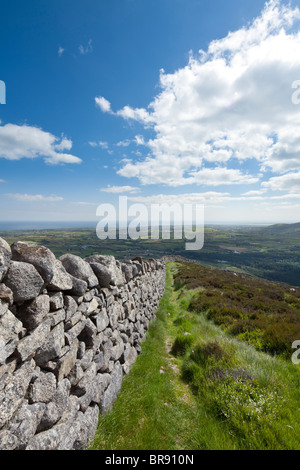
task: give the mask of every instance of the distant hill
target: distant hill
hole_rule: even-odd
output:
[[[298,232],[300,235],[300,222],[296,223],[290,224],[277,224],[262,228],[261,231],[265,231],[269,233],[269,235],[271,231],[274,235],[296,235]]]

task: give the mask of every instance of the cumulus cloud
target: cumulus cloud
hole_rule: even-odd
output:
[[[145,109],[143,108],[131,108],[131,107],[126,105],[125,107],[115,113],[117,116],[121,116],[123,118],[127,120],[134,120],[142,123],[147,125],[151,123],[154,123],[154,120],[150,113]]]
[[[237,31],[231,32],[225,37],[211,42],[206,51],[201,50],[197,55],[191,54],[187,65],[172,73],[160,72],[160,91],[146,108],[133,108],[127,106],[112,114],[135,121],[152,128],[154,136],[146,142],[138,140],[148,147],[149,153],[141,160],[123,162],[118,174],[127,177],[137,177],[142,184],[166,184],[172,186],[188,184],[253,184],[270,171],[279,176],[297,170],[300,165],[300,139],[299,135],[300,117],[299,107],[292,103],[293,82],[300,77],[300,34],[298,26],[300,10],[277,0],[267,2],[260,16],[251,23]],[[111,105],[102,99],[101,111],[111,112]],[[247,169],[251,167],[254,174],[250,175]],[[275,187],[271,180],[269,188]],[[237,171],[237,161],[240,166]]]
[[[76,202],[73,202],[72,204],[80,206],[94,206],[98,205],[98,204],[91,202],[80,201]]]
[[[5,196],[19,201],[28,202],[58,202],[63,200],[63,197],[55,196],[46,196],[38,194],[38,195],[23,194],[15,193],[14,194],[10,193]]]
[[[119,147],[127,147],[131,144],[131,140],[129,139],[124,139],[126,140],[119,141],[116,145]]]
[[[108,149],[108,143],[104,141],[91,141],[90,140],[89,145],[95,148],[98,147],[100,147],[104,149]]]
[[[135,193],[139,191],[140,189],[136,187],[128,186],[109,186],[106,188],[101,188],[100,191],[108,193],[116,194],[127,193]]]
[[[19,160],[23,158],[28,158],[32,159],[42,157],[46,163],[56,165],[56,164],[69,163],[76,164],[81,163],[81,159],[68,153],[61,152],[65,150],[69,151],[72,146],[72,141],[64,137],[61,140],[50,133],[36,127],[25,125],[5,124],[7,125],[0,125],[0,158],[4,158],[10,160]]]
[[[101,96],[97,96],[99,97],[95,97],[95,102],[96,106],[100,108],[102,112],[109,113],[111,112],[111,104],[108,100]]]
[[[300,192],[300,171],[289,173],[283,175],[270,178],[270,180],[262,183],[263,188],[279,191],[287,191],[292,193],[295,192]]]
[[[199,193],[173,194],[160,194],[148,196],[130,196],[128,199],[133,202],[140,203],[148,205],[153,204],[167,204],[172,205],[177,203],[182,204],[199,204],[222,203],[232,199],[229,193],[218,192],[212,191],[207,192]]]

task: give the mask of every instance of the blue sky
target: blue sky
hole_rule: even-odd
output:
[[[292,101],[292,84],[300,78],[299,1],[229,0],[155,0],[21,1],[13,0],[2,5],[0,24],[0,79],[6,83],[6,105],[0,105],[0,221],[94,221],[98,204],[106,202],[117,204],[119,195],[127,195],[132,202],[153,203],[191,202],[205,204],[206,222],[295,222],[299,220],[300,196],[300,105]]]

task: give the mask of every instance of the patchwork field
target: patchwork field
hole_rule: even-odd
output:
[[[300,223],[290,225],[277,225],[263,228],[223,226],[205,227],[204,248],[199,251],[185,251],[185,240],[174,240],[171,233],[170,240],[154,240],[150,239],[142,240],[99,240],[96,235],[96,230],[92,228],[48,230],[0,231],[0,236],[4,238],[10,243],[18,240],[29,241],[47,246],[58,256],[68,252],[84,257],[97,253],[109,254],[113,255],[118,259],[128,259],[138,255],[147,258],[159,258],[165,255],[178,255],[200,262],[203,266],[216,267],[223,270],[246,273],[269,280],[282,282],[294,285],[300,285]]]

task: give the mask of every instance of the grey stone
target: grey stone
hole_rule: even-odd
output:
[[[43,343],[37,350],[36,354],[35,359],[38,365],[42,366],[49,361],[54,360],[61,355],[62,348],[63,348],[65,343],[64,332],[64,326],[62,322],[53,328],[47,338]]]
[[[71,296],[65,295],[64,298],[64,305],[66,313],[66,320],[67,320],[73,316],[76,313],[78,306],[75,300]]]
[[[35,352],[45,344],[49,335],[51,326],[51,319],[47,319],[42,323],[30,334],[21,340],[18,344],[16,349],[21,360],[26,361],[30,357],[35,354]]]
[[[112,378],[110,374],[104,373],[105,374],[98,373],[95,379],[95,392],[93,397],[93,401],[98,404],[100,404],[103,394],[112,381]]]
[[[133,365],[137,358],[137,353],[136,349],[129,344],[127,344],[125,348],[124,354],[123,357],[124,362],[128,364],[129,367]]]
[[[49,317],[51,320],[51,326],[53,327],[66,320],[66,313],[64,309],[60,309],[59,311],[53,312],[49,315]]]
[[[114,257],[109,255],[93,255],[84,259],[89,263],[95,263],[100,264],[106,267],[111,275],[111,279],[110,283],[113,285],[118,286],[124,285],[125,279],[122,273],[122,271],[117,265],[116,261]]]
[[[100,332],[106,329],[106,328],[109,324],[109,319],[105,308],[101,308],[103,309],[97,314],[96,319],[96,323],[98,332]]]
[[[1,370],[1,365],[4,365],[5,361],[13,354],[16,348],[19,341],[18,337],[17,336],[13,339],[12,339],[7,343],[2,339],[4,338],[0,338],[0,368]]]
[[[94,352],[93,349],[90,349],[86,351],[82,359],[81,360],[81,365],[83,370],[85,371],[91,364],[94,356]]]
[[[117,303],[114,303],[108,307],[107,310],[108,315],[110,323],[110,325],[112,329],[116,329],[117,328],[118,320],[122,319],[122,315],[124,314],[124,311],[121,305]]]
[[[65,322],[65,331],[67,332],[71,329],[79,322],[83,320],[84,320],[84,316],[81,311],[77,311],[72,317]]]
[[[112,375],[110,384],[103,394],[100,401],[100,411],[104,414],[111,408],[121,388],[122,384],[123,371],[121,365],[118,361],[115,365],[115,369]]]
[[[39,324],[41,324],[50,311],[50,303],[48,295],[38,295],[34,300],[28,301],[23,304],[19,310],[18,315],[22,322],[25,327],[29,330],[35,329]]]
[[[68,379],[63,379],[58,383],[58,387],[53,396],[51,401],[46,406],[40,423],[38,427],[38,432],[44,431],[55,425],[61,418],[68,404],[71,385]]]
[[[60,260],[67,272],[76,278],[86,282],[90,288],[94,287],[98,285],[98,280],[89,264],[81,258],[77,256],[71,254],[67,254],[60,257]]]
[[[41,371],[37,379],[30,385],[29,389],[29,393],[28,395],[30,403],[38,403],[36,402],[46,403],[50,402],[56,390],[56,378],[54,374],[50,372],[45,372]]]
[[[54,254],[47,248],[43,246],[33,246],[24,243],[16,242],[11,246],[12,254],[12,259],[16,261],[28,263],[34,266],[43,279],[47,284],[51,281],[54,275],[55,265],[56,258]]]
[[[126,280],[126,282],[129,282],[132,278],[133,280],[133,268],[131,264],[126,264],[122,263],[121,268]]]
[[[37,271],[33,265],[23,262],[11,261],[9,267],[8,271],[4,279],[6,285],[12,290],[14,297],[14,302],[22,302],[36,298],[40,293],[44,282],[42,278]]]
[[[56,311],[62,309],[64,306],[64,300],[62,292],[59,292],[55,293],[51,293],[50,296],[50,307],[51,311]]]
[[[94,438],[98,425],[99,409],[97,405],[89,407],[83,415],[82,425],[74,443],[74,450],[82,450],[87,448],[89,444]]]
[[[5,314],[8,310],[8,306],[9,307],[7,302],[3,301],[0,298],[0,317]]]
[[[106,372],[108,370],[110,358],[111,358],[113,345],[112,341],[109,339],[107,340],[101,344],[101,351],[103,354],[102,364],[100,368],[99,366],[99,370],[102,372]]]
[[[88,307],[86,314],[87,312],[87,315],[90,315],[95,312],[98,308],[98,303],[96,299],[94,297],[89,304]]]
[[[12,417],[21,404],[24,397],[27,391],[29,384],[34,372],[35,364],[33,360],[26,362],[16,371],[12,374],[8,374],[5,382],[4,386],[0,392],[0,428],[2,428]]]
[[[72,345],[72,344],[77,338],[83,330],[85,328],[86,322],[87,321],[81,314],[81,318],[73,327],[69,329],[65,335],[67,342],[67,344]]]
[[[93,323],[89,318],[87,318],[83,329],[79,336],[78,336],[81,342],[82,340],[86,345],[87,348],[93,348],[96,338],[98,332],[96,327]]]
[[[47,290],[56,291],[67,291],[72,289],[73,287],[73,281],[72,276],[69,275],[59,260],[55,260],[54,266],[53,269],[53,276],[47,287],[49,289]]]
[[[60,436],[60,441],[57,450],[70,450],[73,448],[73,444],[80,430],[82,423],[83,413],[78,413],[79,409],[79,405],[78,398],[74,396],[70,396],[67,407],[66,408],[61,419],[56,426],[59,430]]]
[[[65,377],[67,377],[73,368],[76,362],[77,358],[77,354],[79,343],[78,339],[74,340],[69,350],[66,354],[59,358],[57,362],[57,370],[56,368],[58,382],[59,381],[60,381]]]
[[[114,345],[111,352],[111,358],[109,358],[115,362],[119,360],[122,355],[124,351],[124,344],[122,340],[118,331],[116,330],[115,330],[111,338]]]
[[[75,417],[71,420],[70,419],[70,424],[65,426],[65,431],[57,449],[58,450],[72,450],[74,447],[74,443],[76,440],[82,426],[83,420],[83,416],[84,416],[82,412],[78,412]]]
[[[104,355],[102,351],[97,351],[94,358],[94,363],[96,364],[97,370],[97,371],[101,370],[104,364]]]
[[[98,280],[100,288],[101,287],[109,287],[112,280],[112,275],[108,268],[100,263],[90,262],[90,266],[91,266]]]
[[[76,438],[80,428],[79,424],[75,433],[74,428],[76,425],[76,416],[78,412],[79,405],[76,397],[70,397],[60,421],[50,429],[38,433],[32,438],[26,448],[26,450],[69,450]]]
[[[9,431],[14,435],[17,440],[17,450],[23,450],[26,446],[31,438],[35,435],[38,426],[45,410],[46,405],[43,403],[28,404],[25,399],[23,403],[14,416],[8,427]]]
[[[77,355],[78,359],[82,359],[83,358],[86,351],[86,346],[84,342],[82,340],[79,344],[78,351]]]
[[[3,314],[5,315],[0,316],[0,341],[2,340],[4,344],[5,345],[18,337],[18,334],[23,330],[23,326],[20,320],[17,319],[10,310],[7,310],[7,312]]]
[[[9,374],[12,374],[15,370],[17,366],[17,362],[15,358],[14,360],[7,362],[6,364],[0,365],[0,389],[2,388],[1,383],[3,379],[3,377],[6,377],[8,373]]]
[[[86,371],[83,377],[74,388],[73,391],[74,394],[79,397],[79,401],[80,405],[82,411],[85,411],[89,405],[93,400],[97,390],[97,384],[95,380],[96,374],[97,372],[95,363],[92,363],[90,367]]]
[[[8,269],[9,264],[12,256],[11,249],[7,242],[2,238],[0,238],[0,282],[1,282],[5,275]]]
[[[15,450],[18,446],[19,442],[18,439],[13,433],[6,429],[7,430],[4,430],[0,431],[0,449],[3,450],[10,451]]]
[[[61,437],[59,431],[59,429],[53,428],[46,431],[38,433],[31,439],[26,447],[26,450],[45,450],[47,451],[54,450],[58,447]]]
[[[88,288],[88,283],[71,275],[70,276],[70,277],[72,281],[72,289],[71,287],[70,292],[72,295],[79,296],[83,296],[87,290]]]
[[[11,289],[4,284],[2,282],[0,285],[0,301],[7,303],[10,306],[14,305],[13,304],[13,293]]]
[[[83,368],[82,368],[81,364],[81,360],[77,359],[72,369],[68,375],[67,377],[70,382],[72,387],[76,386],[81,379],[83,378],[84,374]]]

